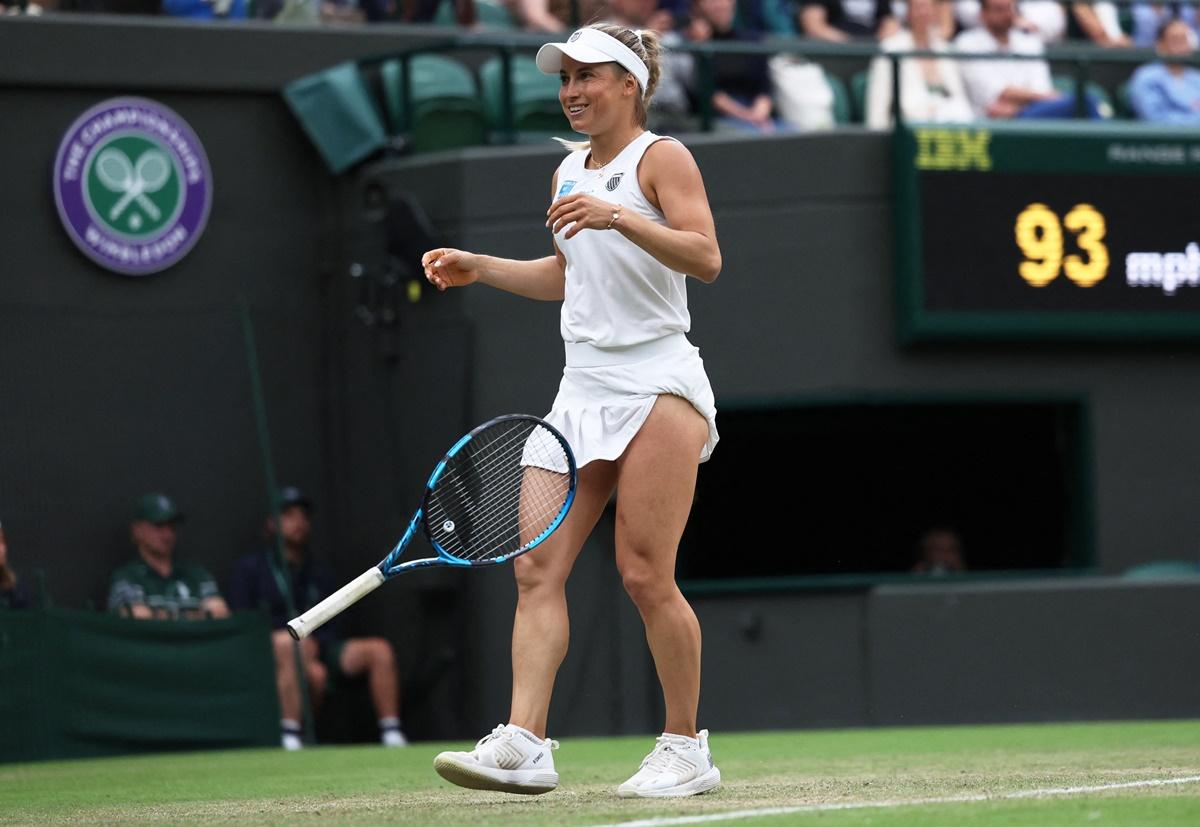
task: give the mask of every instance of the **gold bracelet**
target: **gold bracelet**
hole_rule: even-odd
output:
[[[621,215],[621,208],[619,207],[612,213],[612,217],[609,223],[604,229],[612,229],[615,223],[620,219]]]

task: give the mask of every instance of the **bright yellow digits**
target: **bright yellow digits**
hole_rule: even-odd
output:
[[[1044,204],[1034,203],[1029,205],[1018,215],[1015,226],[1015,241],[1027,259],[1019,265],[1019,275],[1033,287],[1044,287],[1057,277],[1063,257],[1062,229],[1057,215]]]
[[[1089,288],[1106,277],[1109,265],[1109,257],[1107,247],[1102,242],[1106,233],[1105,217],[1090,204],[1078,204],[1065,217],[1063,223],[1066,228],[1077,235],[1076,241],[1080,249],[1089,256],[1086,262],[1076,255],[1067,256],[1064,263],[1064,272],[1069,279],[1080,287]]]

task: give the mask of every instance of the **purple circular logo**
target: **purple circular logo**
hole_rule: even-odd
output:
[[[70,237],[83,253],[104,268],[127,275],[146,275],[171,267],[191,250],[204,230],[212,200],[212,175],[202,145],[187,123],[171,109],[147,99],[127,97],[107,100],[89,109],[72,124],[60,144],[53,168],[53,187],[59,216]]]

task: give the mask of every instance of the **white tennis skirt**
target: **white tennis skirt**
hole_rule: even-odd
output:
[[[615,460],[622,455],[649,415],[659,395],[670,394],[687,399],[708,422],[708,437],[699,457],[701,463],[709,458],[718,441],[714,395],[697,348],[691,344],[682,332],[643,344],[621,348],[600,348],[584,343],[566,343],[566,364],[558,394],[546,420],[563,434],[575,455],[577,465],[581,467],[594,460]]]

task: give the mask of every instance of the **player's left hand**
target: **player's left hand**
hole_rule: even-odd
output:
[[[551,227],[553,233],[557,234],[560,229],[569,224],[574,224],[565,233],[564,238],[570,238],[585,228],[601,230],[609,228],[613,221],[613,214],[620,209],[617,205],[602,201],[590,195],[575,194],[562,197],[554,202],[548,211],[546,226]]]

